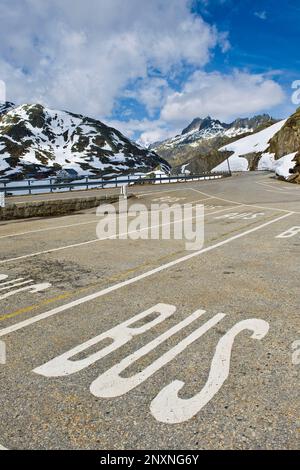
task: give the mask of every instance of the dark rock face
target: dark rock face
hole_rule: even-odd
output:
[[[300,147],[300,108],[298,108],[296,112],[290,117],[280,131],[270,140],[270,144],[268,152],[275,154],[275,159],[278,159],[285,155],[291,154],[291,153],[299,151]]]
[[[183,128],[181,135],[182,135],[186,134],[190,132],[199,130],[202,122],[203,122],[203,119],[199,118],[195,118],[184,130]]]
[[[0,102],[0,116],[14,107],[14,104],[10,102]]]
[[[295,166],[292,170],[291,177],[290,175],[289,181],[293,183],[300,184],[300,151],[299,151],[294,158],[293,161],[295,161]]]
[[[119,131],[106,125],[100,121],[77,114],[67,112],[48,109],[39,104],[25,105],[15,107],[10,103],[4,103],[0,109],[0,178],[20,179],[39,175],[55,175],[57,171],[67,167],[76,170],[78,175],[101,176],[111,174],[116,175],[130,173],[138,171],[145,172],[152,170],[160,165],[166,169],[170,168],[169,164],[154,152],[144,148],[128,139]]]

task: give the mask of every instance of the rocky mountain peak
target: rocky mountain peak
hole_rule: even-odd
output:
[[[154,152],[144,148],[128,139],[119,131],[106,125],[100,121],[78,114],[46,108],[40,104],[25,104],[15,107],[5,104],[2,108],[2,113],[0,117],[0,178],[20,179],[27,177],[41,176],[45,174],[55,175],[57,171],[67,167],[76,171],[79,176],[96,176],[131,173],[138,171],[146,172],[155,168],[159,165],[169,168],[168,164]]]
[[[183,135],[193,131],[199,130],[200,126],[203,121],[204,120],[198,117],[194,119],[193,120],[187,127],[183,129],[181,135]]]
[[[9,110],[15,107],[14,103],[10,102],[0,102],[0,116]]]
[[[269,143],[268,152],[274,154],[276,159],[280,158],[287,154],[289,154],[300,151],[300,108],[298,108],[294,114],[289,117],[284,125],[277,134],[273,136]]]

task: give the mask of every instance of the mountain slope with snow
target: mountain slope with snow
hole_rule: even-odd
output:
[[[194,119],[190,125],[182,131],[181,135],[175,137],[162,142],[156,145],[155,149],[172,148],[189,144],[193,147],[197,147],[200,141],[203,140],[212,139],[216,137],[226,137],[231,138],[242,134],[254,132],[261,125],[268,123],[272,123],[275,121],[268,115],[260,115],[252,118],[238,119],[229,124],[218,121],[220,120],[213,119],[209,116],[203,119],[199,118]]]
[[[193,160],[194,167],[199,167],[199,171],[209,169],[223,159],[214,159],[215,152],[222,146],[230,142],[236,137],[242,137],[256,132],[277,122],[267,114],[263,114],[249,118],[239,118],[228,124],[212,118],[209,116],[203,119],[199,118],[194,119],[181,133],[173,138],[157,143],[150,147],[171,164],[179,167],[183,164],[189,164]],[[210,157],[213,163],[206,161]]]
[[[12,103],[4,103],[0,109],[0,178],[20,179],[45,174],[55,175],[62,168],[74,169],[78,175],[98,175],[115,174],[150,171],[159,165],[169,167],[167,163],[154,152],[144,148],[128,139],[116,129],[107,126],[100,121],[77,114],[68,112],[49,109],[37,104],[27,104],[15,107]]]
[[[267,152],[271,138],[283,127],[287,120],[283,120],[257,133],[243,138],[224,146],[219,149],[220,152],[226,151],[231,152],[231,156],[229,158],[229,163],[232,171],[246,171],[250,169],[252,164],[258,164],[258,167],[263,165],[266,168],[258,168],[261,169],[269,169],[273,164],[274,159],[272,155]],[[227,160],[215,168],[216,171],[225,171],[228,167]],[[263,164],[258,163],[261,158],[263,158]]]
[[[246,171],[254,169],[274,171],[279,177],[297,182],[300,178],[299,158],[300,152],[300,107],[292,116],[273,125],[264,130],[231,143],[220,148],[219,152],[230,152],[228,160],[232,171]],[[215,171],[224,171],[229,167],[226,160],[214,168]]]

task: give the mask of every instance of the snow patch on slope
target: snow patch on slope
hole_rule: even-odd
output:
[[[294,152],[294,153],[284,156],[278,160],[274,162],[274,166],[273,169],[277,175],[285,178],[286,179],[291,176],[289,170],[294,167],[295,163],[293,160],[297,152]]]
[[[248,136],[237,141],[227,145],[219,149],[221,151],[233,151],[235,156],[239,156],[244,155],[255,152],[256,153],[265,151],[268,147],[269,140],[283,127],[287,120],[283,120],[255,134]]]
[[[249,171],[249,163],[245,155],[264,152],[258,166],[258,169],[274,170],[274,165],[276,162],[274,159],[274,155],[265,152],[268,148],[270,139],[283,127],[287,120],[283,120],[259,132],[224,146],[219,149],[219,151],[223,151],[234,152],[229,158],[229,164],[232,171]],[[228,171],[228,166],[227,161],[226,160],[212,170],[214,171]]]

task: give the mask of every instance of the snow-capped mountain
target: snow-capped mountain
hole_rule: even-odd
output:
[[[49,109],[39,104],[26,104],[19,106],[15,106],[11,103],[3,103],[0,107],[0,178],[20,179],[45,174],[55,175],[57,171],[66,168],[76,170],[78,175],[103,175],[150,171],[160,165],[169,169],[169,164],[153,151],[146,149],[131,141],[116,129],[109,127],[97,120],[68,112]]]
[[[181,133],[175,137],[153,145],[150,148],[157,152],[160,156],[166,159],[169,163],[178,168],[183,164],[192,160],[200,157],[201,163],[195,161],[195,169],[198,168],[198,171],[208,170],[218,163],[218,159],[210,163],[205,160],[206,157],[214,152],[223,145],[230,142],[237,137],[242,137],[256,132],[277,122],[267,114],[263,114],[249,118],[240,118],[228,124],[212,118],[209,116],[203,119],[199,118],[194,119]]]
[[[216,137],[226,137],[230,138],[247,133],[251,133],[263,125],[275,123],[274,121],[269,115],[263,114],[265,115],[254,116],[253,118],[237,119],[231,123],[228,124],[212,118],[209,116],[203,119],[199,118],[194,119],[191,124],[184,129],[181,134],[173,138],[166,140],[155,145],[155,149],[172,148],[179,146],[183,146],[188,144],[192,147],[197,147],[202,140],[212,139]]]
[[[219,153],[225,152],[228,157],[230,166],[233,171],[246,171],[258,169],[275,171],[277,175],[283,178],[297,182],[300,181],[300,169],[299,165],[300,161],[300,107],[290,118],[281,121],[253,135],[247,136],[220,148]],[[216,171],[223,171],[228,169],[228,161],[224,161],[213,169]]]

